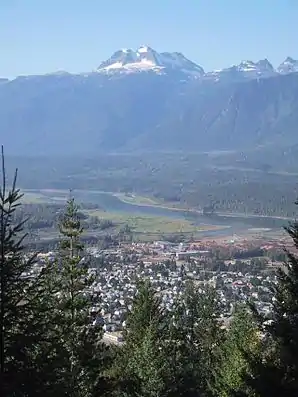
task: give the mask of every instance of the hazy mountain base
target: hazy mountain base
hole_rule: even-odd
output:
[[[90,159],[65,157],[53,158],[26,158],[17,157],[7,159],[8,168],[18,166],[23,169],[20,178],[20,185],[26,189],[81,189],[114,192],[135,193],[152,198],[161,204],[185,208],[202,210],[207,207],[213,206],[216,212],[227,212],[289,217],[293,216],[294,208],[293,203],[297,195],[297,173],[294,172],[296,163],[296,151],[294,147],[291,151],[281,153],[261,151],[246,152],[181,154],[181,153],[162,153],[135,155],[103,155]]]
[[[288,147],[297,143],[296,135],[298,107],[298,74],[280,75],[268,78],[237,82],[228,80],[223,82],[187,79],[184,74],[174,72],[163,75],[150,72],[111,76],[98,73],[86,75],[72,75],[68,74],[21,77],[0,85],[0,138],[8,153],[20,155],[35,155],[36,153],[46,155],[96,155],[100,152],[129,151],[166,151],[239,150],[261,146]]]

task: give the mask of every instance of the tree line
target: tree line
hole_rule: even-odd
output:
[[[56,396],[88,397],[95,396],[136,396],[140,397],[213,396],[298,396],[298,261],[296,255],[288,251],[286,270],[278,270],[278,283],[271,286],[274,297],[272,314],[269,320],[261,316],[253,305],[235,308],[230,324],[221,315],[221,304],[215,290],[211,288],[201,288],[190,283],[174,302],[171,311],[166,308],[161,297],[146,280],[140,282],[131,306],[127,311],[123,346],[112,346],[104,343],[101,317],[100,294],[95,287],[96,276],[89,265],[82,242],[83,229],[78,207],[71,196],[58,222],[59,248],[55,259],[48,261],[40,271],[36,267],[36,254],[29,256],[24,247],[24,233],[25,219],[15,223],[14,215],[19,206],[22,195],[16,185],[17,173],[10,185],[6,178],[4,159],[2,151],[2,180],[0,192],[0,395],[6,397]],[[286,229],[298,249],[298,223],[293,223]]]
[[[18,209],[14,215],[14,223],[20,222],[23,218],[29,218],[24,226],[27,231],[34,231],[42,229],[56,228],[58,222],[63,211],[63,205],[47,203],[34,203],[30,204],[24,204]],[[92,204],[80,203],[80,210],[78,214],[83,224],[85,229],[100,230],[105,230],[114,227],[115,225],[113,221],[108,219],[100,219],[96,216],[90,216],[83,210],[97,209],[99,206]]]
[[[215,212],[227,212],[246,213],[260,215],[292,217],[295,210],[294,202],[297,195],[296,182],[296,151],[286,154],[282,151],[273,153],[253,152],[247,153],[214,154],[200,153],[155,153],[136,155],[119,154],[115,155],[103,154],[99,157],[93,158],[35,158],[17,158],[10,161],[10,170],[16,161],[21,164],[22,172],[20,182],[22,187],[32,189],[66,189],[70,188],[92,190],[99,186],[104,191],[133,193],[157,198],[173,205],[181,204],[186,208],[202,209],[213,202],[217,202]],[[268,154],[271,158],[270,162],[276,162],[272,172],[267,172],[263,162]],[[291,168],[284,167],[284,162],[290,158],[294,159]]]

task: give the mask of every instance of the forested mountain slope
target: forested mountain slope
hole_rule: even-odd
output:
[[[219,81],[212,79],[191,79],[177,71],[167,74],[161,74],[150,72],[113,75],[97,73],[84,75],[56,74],[41,76],[20,77],[0,84],[0,138],[8,153],[19,154],[86,154],[95,155],[101,151],[109,152],[122,151],[188,151],[244,149],[260,145],[289,146],[298,143],[296,131],[298,123],[298,73],[241,81]]]

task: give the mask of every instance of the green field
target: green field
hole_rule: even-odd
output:
[[[174,219],[167,217],[163,217],[147,215],[132,215],[127,213],[121,212],[109,212],[98,210],[89,210],[85,211],[91,216],[96,216],[102,219],[108,219],[113,221],[121,226],[127,224],[131,227],[134,232],[139,233],[169,233],[186,232],[190,233],[198,230],[190,221],[186,220]]]
[[[106,230],[106,232],[114,233],[120,230],[124,225],[128,225],[131,229],[135,237],[141,240],[154,239],[160,238],[161,236],[178,234],[195,235],[201,231],[206,230],[214,230],[221,227],[207,225],[201,226],[196,226],[191,220],[187,219],[165,216],[151,215],[118,211],[98,209],[83,210],[84,214],[102,219],[111,220],[115,226],[110,231]],[[22,200],[23,204],[37,204],[56,203],[63,204],[68,195],[67,192],[57,191],[53,191],[51,196],[42,192],[34,192],[26,191]],[[162,204],[148,197],[133,195],[115,194],[116,197],[125,202],[135,205],[157,206],[162,208]],[[90,228],[86,233],[93,234],[93,232]],[[99,233],[95,230],[94,235]]]
[[[199,226],[194,225],[190,220],[184,219],[176,219],[165,217],[146,215],[133,215],[125,213],[108,212],[97,210],[89,210],[85,211],[91,216],[96,216],[102,219],[108,219],[113,221],[117,224],[119,228],[127,224],[135,234],[146,236],[147,235],[151,237],[155,236],[159,236],[163,234],[175,234],[179,233],[188,234],[195,234],[204,230],[213,230],[218,229],[218,227],[209,225]]]

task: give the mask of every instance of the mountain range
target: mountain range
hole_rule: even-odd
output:
[[[287,146],[297,144],[298,106],[298,61],[288,57],[276,70],[267,59],[254,62],[248,61],[217,71],[207,72],[200,66],[189,60],[182,53],[158,52],[148,46],[142,46],[136,50],[124,49],[117,51],[92,72],[77,74],[62,72],[33,76],[21,76],[12,80],[0,79],[0,134],[1,142],[9,153],[34,155],[39,154],[71,154],[96,156],[99,152],[182,151],[241,150],[249,148]]]
[[[196,64],[188,59],[182,54],[178,52],[171,53],[169,52],[163,52],[159,53],[150,47],[143,45],[135,51],[131,49],[122,49],[115,52],[110,58],[99,65],[97,71],[101,73],[115,74],[124,73],[132,73],[148,71],[153,71],[157,73],[168,73],[174,71],[182,72],[192,77],[204,79],[214,79],[216,80],[228,77],[231,78],[261,78],[270,77],[280,74],[286,74],[298,72],[298,61],[288,56],[275,70],[271,63],[266,59],[255,62],[249,60],[243,61],[238,65],[233,65],[230,67],[210,72],[205,72],[202,66]]]

